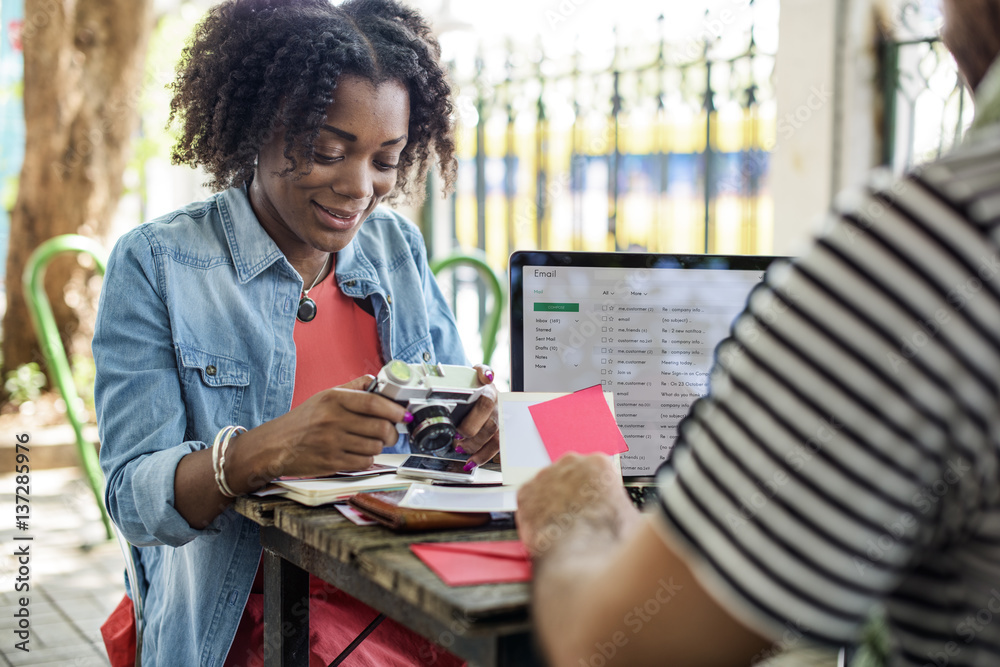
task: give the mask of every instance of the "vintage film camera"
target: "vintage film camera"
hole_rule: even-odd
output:
[[[485,389],[485,385],[480,384],[476,369],[464,366],[448,365],[408,364],[400,360],[392,360],[380,370],[373,384],[372,391],[404,405],[414,418],[410,424],[397,424],[399,432],[410,434],[412,453],[436,456],[454,455],[453,442],[456,431],[455,425],[461,422]]]

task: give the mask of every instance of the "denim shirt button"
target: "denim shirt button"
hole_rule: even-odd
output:
[[[210,376],[215,376],[217,372],[217,370],[216,366],[212,365],[208,365],[205,369],[206,374]]]
[[[357,284],[355,280],[349,280],[343,284],[347,287],[353,287]]]
[[[431,358],[431,356],[430,352],[426,351],[425,351],[422,356],[423,356],[423,360],[426,362],[430,362]]]
[[[387,299],[387,303],[391,305],[392,303],[392,297],[390,293],[386,298]]]

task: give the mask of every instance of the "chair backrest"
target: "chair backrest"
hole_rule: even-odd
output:
[[[45,270],[55,256],[68,252],[88,254],[94,261],[97,273],[103,277],[106,265],[107,252],[96,241],[79,235],[69,234],[55,237],[44,242],[33,251],[26,264],[22,278],[26,301],[48,370],[66,405],[66,412],[75,434],[77,449],[81,464],[100,510],[108,539],[112,538],[112,528],[103,500],[104,481],[97,454],[92,443],[88,442],[83,434],[84,418],[80,411],[78,394],[67,357],[44,285]]]
[[[67,416],[73,428],[81,464],[98,505],[108,538],[116,536],[124,558],[132,595],[136,633],[136,667],[141,667],[142,633],[144,620],[142,590],[133,547],[111,523],[103,500],[104,480],[95,448],[83,435],[84,418],[79,409],[79,394],[74,382],[67,354],[60,335],[44,285],[45,270],[55,256],[66,252],[85,253],[94,260],[97,273],[103,277],[106,268],[107,254],[103,247],[92,239],[74,233],[55,237],[42,243],[30,255],[23,274],[24,291],[30,315],[49,371],[66,405]]]

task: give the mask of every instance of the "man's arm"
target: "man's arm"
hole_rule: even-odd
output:
[[[655,516],[643,517],[631,505],[607,456],[567,456],[543,472],[519,493],[517,518],[520,535],[535,558],[534,615],[540,640],[551,663],[556,667],[577,667],[607,663],[626,665],[663,665],[665,658],[678,665],[749,665],[754,657],[766,649],[771,643],[736,620],[707,593],[681,558],[674,552],[654,526]]]

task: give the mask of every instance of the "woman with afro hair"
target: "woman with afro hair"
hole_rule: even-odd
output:
[[[186,47],[172,88],[171,119],[181,130],[174,161],[204,169],[218,194],[128,231],[116,244],[108,263],[93,344],[97,373],[95,388],[107,506],[119,530],[135,548],[144,604],[143,665],[262,665],[261,548],[257,526],[234,512],[231,498],[258,489],[276,477],[320,475],[368,467],[377,453],[410,451],[395,425],[414,419],[403,407],[364,388],[390,358],[412,363],[467,364],[453,317],[429,270],[422,238],[414,225],[380,203],[422,192],[427,171],[436,161],[447,191],[455,179],[451,97],[436,40],[421,15],[391,0],[351,0],[335,7],[326,0],[229,0],[210,9]],[[328,664],[372,621],[377,612],[324,583],[311,584],[310,645],[312,664]],[[385,621],[353,652],[353,665],[456,664],[457,659],[391,621]],[[458,426],[455,451],[469,455],[468,468],[489,460],[499,450],[492,370],[477,365],[486,393]],[[130,617],[126,598],[111,620]]]

